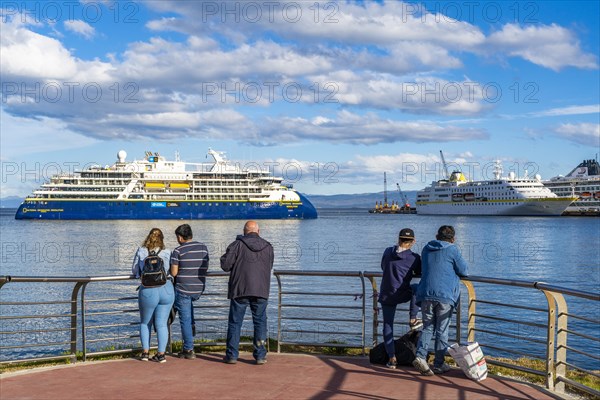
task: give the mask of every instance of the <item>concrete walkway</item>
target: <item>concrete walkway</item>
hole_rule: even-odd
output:
[[[97,399],[101,400],[120,399],[132,400],[137,399],[209,399],[213,400],[234,399],[406,399],[452,399],[463,400],[506,399],[513,400],[522,399],[533,400],[556,399],[541,388],[512,380],[491,376],[479,383],[466,378],[460,370],[453,370],[443,375],[424,377],[411,367],[402,367],[396,370],[389,370],[382,366],[371,365],[366,357],[341,357],[270,353],[267,364],[261,366],[255,365],[249,353],[242,353],[237,365],[229,365],[221,362],[222,354],[199,354],[196,360],[186,360],[167,356],[167,363],[144,362],[132,359],[90,362],[58,367],[45,368],[2,374],[0,378],[0,399]]]

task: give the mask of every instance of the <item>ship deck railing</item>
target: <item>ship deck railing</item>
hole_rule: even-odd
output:
[[[459,343],[478,342],[486,354],[495,353],[506,355],[502,358],[486,357],[487,363],[540,377],[549,391],[560,395],[573,390],[600,397],[600,392],[594,388],[569,378],[568,371],[598,379],[600,374],[585,365],[600,361],[599,351],[598,310],[600,295],[542,283],[477,276],[462,278],[462,299],[451,324],[450,340]],[[139,352],[139,311],[135,289],[139,282],[131,275],[86,277],[18,276],[0,276],[0,322],[0,364],[5,365],[39,361],[68,360],[73,363],[84,362],[93,357]],[[277,287],[271,297],[269,335],[277,347],[269,350],[281,352],[290,346],[302,346],[328,348],[355,348],[364,355],[380,341],[381,320],[377,298],[379,271],[273,270]],[[208,272],[207,290],[194,307],[203,311],[198,312],[196,347],[223,345],[226,334],[229,302],[226,297],[228,274],[221,272]],[[512,361],[516,358],[538,359],[537,367],[525,366]],[[408,329],[408,316],[404,322],[396,322],[397,336]],[[399,308],[396,320],[400,321],[408,313],[408,308]],[[171,341],[173,334],[170,329],[168,350],[172,352]],[[247,319],[244,326],[251,337]],[[526,320],[521,317],[523,312],[529,313]],[[580,345],[571,344],[575,336]],[[500,337],[507,345],[497,344]],[[176,334],[178,324],[172,324]],[[574,354],[579,361],[571,361]]]

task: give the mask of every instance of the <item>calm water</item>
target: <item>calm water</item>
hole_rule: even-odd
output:
[[[275,269],[351,271],[379,271],[381,255],[385,247],[393,245],[401,228],[410,227],[416,232],[417,244],[413,250],[419,251],[426,242],[434,237],[438,227],[443,224],[453,225],[457,233],[457,242],[469,264],[471,275],[544,282],[596,293],[600,291],[600,218],[570,217],[551,218],[537,217],[465,217],[398,215],[372,215],[363,210],[321,210],[318,220],[295,221],[275,220],[259,221],[262,236],[275,245]],[[63,276],[125,275],[130,273],[132,255],[151,227],[160,227],[165,234],[167,246],[172,249],[177,245],[173,232],[182,221],[14,221],[14,210],[3,209],[0,213],[1,238],[0,275]],[[242,229],[243,221],[191,221],[195,238],[207,244],[212,259],[210,269],[219,270],[218,259],[228,245]],[[519,304],[544,306],[544,296],[534,291],[514,289],[507,298],[507,286],[477,285],[478,297],[504,302],[508,299]],[[285,282],[286,289],[315,290],[329,290],[333,287],[354,294],[360,287],[356,280],[348,281],[338,278],[300,279],[294,276]],[[528,338],[544,337],[543,329],[480,320],[486,329],[514,334],[521,345]],[[570,298],[569,310],[599,320],[600,310],[596,303],[593,308],[577,309],[583,303]],[[103,291],[135,296],[135,285],[104,284]],[[3,302],[26,294],[8,284],[0,293]],[[505,316],[526,321],[536,321],[539,317],[507,309]],[[57,287],[41,285],[34,297],[49,297]],[[597,337],[597,324],[571,325],[579,328]],[[276,320],[276,297],[272,296],[271,323]],[[595,344],[579,343],[599,356],[600,351]],[[331,326],[317,326],[317,330],[331,331]],[[318,297],[302,301],[319,302]],[[486,307],[482,306],[477,310],[484,313]],[[512,346],[508,338],[503,345]],[[275,283],[271,294],[277,293]],[[343,324],[334,328],[344,330]],[[488,338],[478,334],[482,341]]]

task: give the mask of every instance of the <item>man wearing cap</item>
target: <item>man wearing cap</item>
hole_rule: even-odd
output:
[[[395,369],[397,365],[394,348],[393,325],[397,305],[410,301],[410,320],[409,325],[412,331],[422,326],[422,322],[417,317],[420,308],[416,305],[416,284],[411,285],[412,277],[421,275],[421,257],[410,250],[415,242],[414,230],[405,228],[400,231],[397,245],[386,248],[382,257],[381,266],[383,271],[378,300],[382,307],[383,315],[383,335],[385,348],[389,358],[388,368]]]

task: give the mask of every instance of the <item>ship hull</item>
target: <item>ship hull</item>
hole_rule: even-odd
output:
[[[494,201],[463,203],[443,202],[427,202],[417,203],[417,214],[422,215],[487,215],[510,216],[560,216],[570,203],[571,200],[560,198],[547,198],[545,199],[530,199],[518,201],[514,200],[504,202],[502,201]]]
[[[158,200],[150,201],[141,200],[109,201],[92,200],[88,201],[53,200],[41,201],[30,199],[21,204],[15,215],[15,219],[56,220],[105,220],[118,219],[141,220],[216,219],[316,219],[318,215],[315,208],[306,197],[298,193],[301,202],[277,202],[181,201],[162,201]]]

